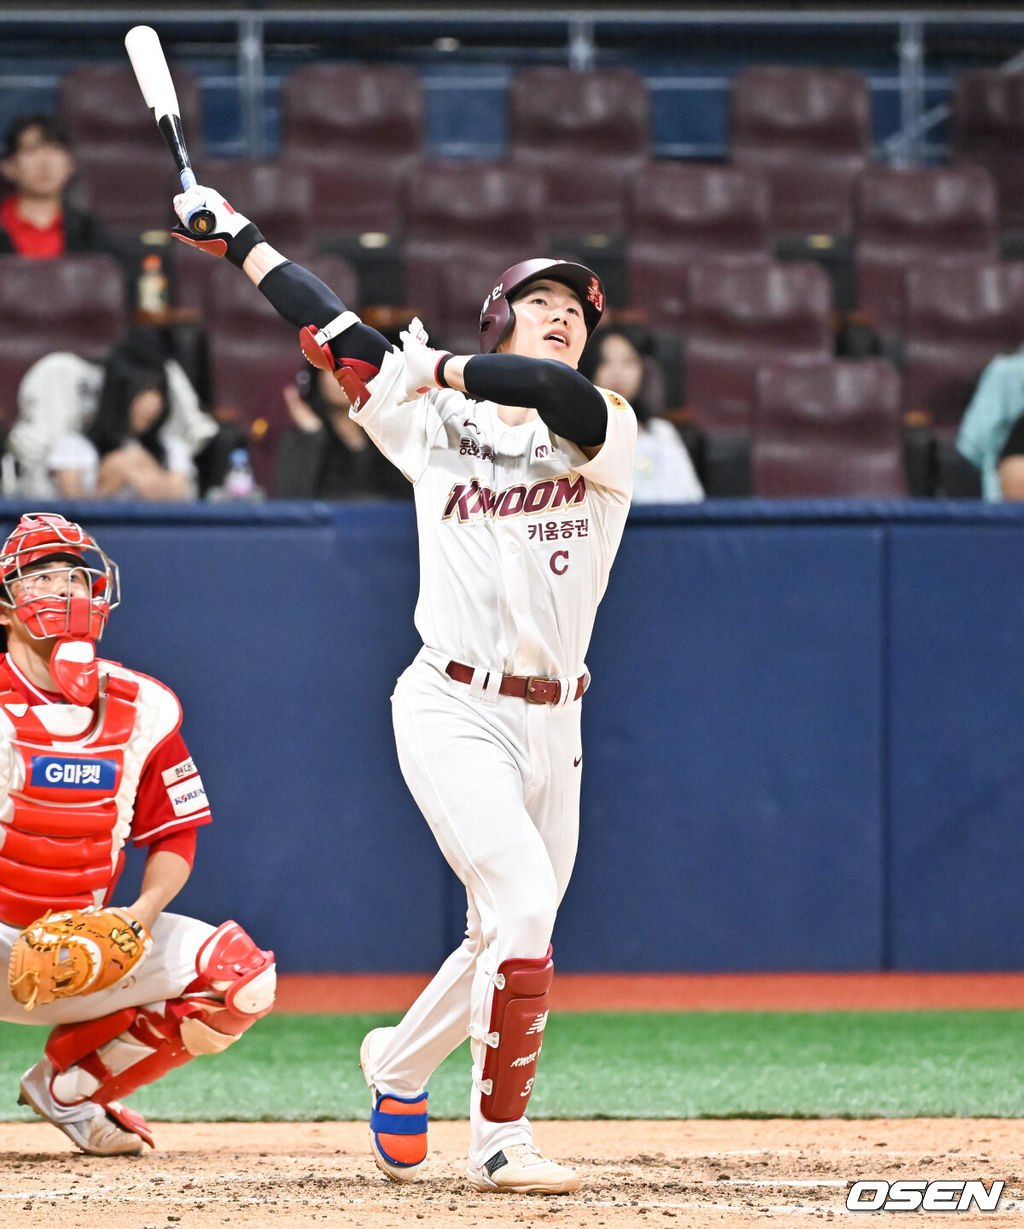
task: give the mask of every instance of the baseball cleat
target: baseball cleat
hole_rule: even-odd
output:
[[[580,1179],[574,1170],[547,1159],[531,1144],[522,1143],[509,1145],[495,1154],[481,1166],[469,1166],[467,1174],[473,1186],[480,1191],[502,1191],[531,1194],[561,1194],[576,1191],[580,1186]]]
[[[143,1139],[137,1134],[120,1126],[103,1107],[89,1100],[70,1106],[62,1106],[54,1100],[50,1088],[54,1070],[49,1060],[44,1058],[21,1077],[18,1103],[26,1105],[67,1135],[80,1150],[93,1156],[137,1155],[143,1151]]]
[[[391,1179],[400,1183],[413,1180],[419,1167],[426,1160],[428,1119],[427,1104],[428,1094],[424,1092],[409,1098],[378,1092],[369,1075],[369,1049],[375,1035],[390,1030],[376,1029],[366,1035],[360,1048],[360,1065],[371,1091],[371,1107],[369,1128],[370,1148],[377,1167]]]

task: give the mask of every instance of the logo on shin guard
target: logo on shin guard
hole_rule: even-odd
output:
[[[528,1066],[535,1062],[539,1055],[539,1049],[527,1055],[514,1059],[510,1065],[513,1068],[519,1068]]]
[[[548,1017],[548,1012],[546,1011],[537,1015],[533,1024],[528,1027],[526,1031],[526,1036],[540,1034],[545,1030]]]

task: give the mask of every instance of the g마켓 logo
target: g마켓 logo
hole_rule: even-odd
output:
[[[853,1183],[846,1200],[847,1209],[854,1212],[903,1211],[969,1211],[974,1206],[980,1211],[997,1211],[1005,1184],[1004,1180],[993,1180],[987,1188],[982,1180],[962,1180],[940,1179],[930,1181],[922,1180],[900,1179],[892,1182],[881,1180],[860,1180]]]

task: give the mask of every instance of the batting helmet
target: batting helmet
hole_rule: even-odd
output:
[[[0,604],[12,610],[34,638],[45,639],[54,636],[78,636],[99,640],[110,613],[120,602],[119,574],[117,566],[82,527],[56,513],[30,513],[23,516],[0,550]],[[73,595],[69,585],[64,593],[52,592],[43,595],[27,592],[16,600],[11,590],[12,584],[24,578],[27,567],[50,562],[66,564],[86,575],[90,591],[89,597]]]
[[[517,263],[506,270],[485,298],[480,315],[481,353],[493,353],[510,334],[516,322],[511,303],[517,292],[530,282],[546,277],[566,285],[577,294],[582,305],[588,337],[596,327],[604,310],[605,296],[600,279],[592,270],[580,264],[556,259],[537,258]]]

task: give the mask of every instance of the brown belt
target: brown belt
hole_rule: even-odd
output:
[[[523,699],[532,704],[558,704],[561,698],[561,683],[559,679],[540,676],[523,676],[503,675],[499,689],[500,694]],[[473,667],[450,660],[444,670],[453,680],[466,684],[471,683],[475,671]],[[578,700],[584,694],[587,676],[583,675],[578,678],[573,699]]]

